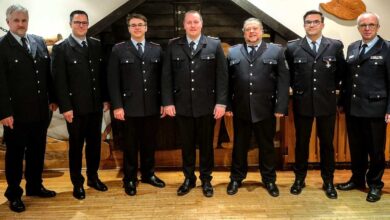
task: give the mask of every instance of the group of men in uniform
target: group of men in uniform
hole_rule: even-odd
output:
[[[98,177],[100,154],[100,134],[103,111],[112,110],[114,118],[124,122],[125,141],[123,148],[123,186],[126,194],[132,196],[136,195],[138,184],[138,150],[140,157],[141,182],[162,188],[166,184],[154,174],[154,155],[159,119],[166,116],[174,117],[182,140],[182,155],[184,180],[177,191],[177,196],[183,196],[196,186],[195,165],[197,143],[199,147],[199,168],[202,191],[205,197],[212,197],[214,192],[211,182],[214,164],[213,145],[213,133],[215,121],[225,115],[234,116],[234,139],[230,180],[226,190],[229,195],[236,194],[247,174],[247,156],[252,132],[259,146],[259,168],[263,184],[270,195],[274,197],[280,196],[276,183],[275,152],[273,141],[276,128],[276,119],[287,115],[291,86],[296,134],[296,161],[294,166],[295,180],[290,190],[292,194],[299,195],[305,186],[308,162],[309,141],[314,118],[317,126],[317,135],[320,141],[321,175],[326,196],[332,199],[338,198],[336,189],[347,190],[369,186],[367,201],[375,202],[380,199],[383,186],[381,179],[384,171],[384,148],[386,136],[386,124],[390,119],[390,70],[389,43],[377,35],[379,28],[379,17],[373,13],[364,13],[356,20],[362,39],[351,44],[344,60],[342,42],[322,36],[324,17],[320,11],[308,11],[303,18],[306,35],[303,39],[288,42],[287,48],[262,41],[263,29],[261,21],[252,17],[245,21],[242,29],[245,42],[230,48],[226,59],[219,39],[202,35],[203,19],[198,11],[186,11],[183,23],[186,35],[170,41],[164,55],[160,46],[144,38],[148,29],[146,17],[140,14],[130,14],[126,20],[131,38],[114,46],[107,66],[99,42],[87,36],[89,22],[87,13],[78,9],[70,14],[71,35],[54,46],[51,58],[42,37],[26,34],[29,20],[27,9],[19,5],[11,5],[6,12],[7,20],[10,30],[0,41],[0,119],[5,128],[6,142],[6,175],[8,187],[5,193],[12,211],[21,212],[26,209],[21,199],[23,191],[20,185],[23,173],[23,158],[25,162],[26,196],[53,197],[57,194],[42,185],[42,175],[49,115],[49,111],[55,111],[58,106],[66,121],[69,134],[69,166],[74,198],[85,199],[84,178],[81,172],[83,147],[85,143],[87,185],[99,191],[106,191],[107,187]],[[333,182],[334,162],[333,138],[337,108],[346,113],[351,153],[352,176],[350,180],[335,187]],[[341,90],[338,104],[336,90]]]

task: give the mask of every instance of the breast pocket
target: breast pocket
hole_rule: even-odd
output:
[[[121,66],[122,65],[133,64],[134,62],[134,58],[130,58],[124,57],[126,58],[121,58],[120,61]]]
[[[203,61],[207,61],[205,62],[209,61],[213,61],[215,58],[215,54],[202,54],[201,56],[201,60]]]
[[[264,66],[266,69],[264,72],[268,74],[269,74],[269,78],[272,78],[270,79],[275,80],[276,76],[275,78],[275,71],[274,71],[278,63],[279,62],[275,59],[271,58],[264,58],[263,61]]]
[[[160,62],[160,58],[158,57],[154,58],[150,58],[152,59],[150,60],[152,64],[159,64]]]
[[[294,74],[296,78],[298,77],[299,79],[299,75],[302,75],[305,71],[305,66],[306,66],[308,61],[307,58],[308,57],[295,57],[293,61],[295,69],[294,70]]]
[[[184,65],[185,57],[181,56],[172,56],[172,60],[173,68],[177,69],[181,69]]]
[[[229,71],[231,75],[231,78],[236,78],[236,72],[239,72],[239,68],[240,60],[238,59],[233,59],[229,61],[229,70],[231,71]]]

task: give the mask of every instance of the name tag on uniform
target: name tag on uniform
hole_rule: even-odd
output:
[[[370,59],[373,60],[383,60],[383,57],[381,56],[371,56]]]

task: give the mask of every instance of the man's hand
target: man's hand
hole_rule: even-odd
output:
[[[50,111],[54,112],[55,111],[57,110],[58,106],[56,103],[50,103],[49,106]]]
[[[386,114],[385,117],[385,121],[386,123],[390,123],[390,114]]]
[[[175,117],[176,113],[175,106],[173,105],[168,105],[170,106],[165,106],[164,109],[165,114],[172,117]]]
[[[103,102],[103,111],[105,112],[109,110],[110,108],[110,103],[108,102]]]
[[[0,123],[7,127],[10,127],[12,130],[13,128],[14,121],[13,116],[8,116],[10,117],[5,118],[0,121]]]
[[[278,118],[284,117],[284,114],[280,113],[274,113],[274,115],[277,119]]]
[[[113,111],[114,118],[119,120],[123,121],[125,120],[124,115],[125,115],[124,110],[123,108],[118,108]]]
[[[164,112],[164,108],[162,105],[160,108],[160,118],[164,118],[166,115],[165,110]]]
[[[72,123],[73,119],[73,110],[69,110],[71,111],[64,112],[63,115],[65,119],[68,123]]]
[[[226,107],[224,106],[222,106],[216,105],[214,109],[214,113],[213,111],[214,117],[216,119],[218,119],[224,116]]]

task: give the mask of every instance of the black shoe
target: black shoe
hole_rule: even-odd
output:
[[[302,191],[302,190],[305,186],[305,182],[302,180],[297,180],[299,179],[295,180],[293,184],[290,189],[290,193],[295,195],[299,195]]]
[[[323,186],[323,190],[324,190],[327,197],[331,199],[337,199],[338,195],[337,197],[337,192],[333,184],[334,183],[324,183]]]
[[[88,178],[87,184],[88,186],[93,188],[99,191],[107,191],[108,189],[106,185],[102,182],[101,181],[99,178],[97,178],[93,180],[89,180]]]
[[[345,183],[341,183],[336,185],[336,188],[340,190],[346,191],[356,189],[364,189],[366,188],[364,183],[362,184],[358,184],[354,182],[351,180]]]
[[[265,186],[269,194],[274,197],[278,197],[279,195],[279,191],[277,185],[273,182],[268,182],[270,183],[265,183]]]
[[[206,181],[202,181],[202,191],[204,196],[207,197],[212,197],[213,195],[213,188],[211,184],[210,180],[204,180]]]
[[[189,193],[190,190],[196,186],[196,180],[191,180],[187,178],[186,177],[182,185],[178,188],[177,193],[178,196],[182,196],[188,193]]]
[[[132,196],[136,195],[136,188],[137,182],[135,181],[130,181],[126,183],[124,183],[124,185],[125,191],[127,195]]]
[[[237,193],[238,192],[238,188],[241,187],[241,182],[232,180],[232,182],[231,180],[227,187],[227,194],[229,195],[233,195]]]
[[[74,186],[73,191],[73,195],[76,199],[81,200],[85,199],[86,195],[85,197],[85,191],[83,187],[83,186],[78,187]]]
[[[380,200],[381,196],[381,189],[379,188],[370,188],[370,189],[367,195],[366,200],[366,201],[371,202],[376,202]]]
[[[22,198],[14,198],[16,199],[9,200],[9,207],[12,211],[20,213],[21,212],[25,211],[25,206],[21,199]]]
[[[156,187],[163,188],[165,187],[165,182],[160,179],[155,175],[150,176],[152,177],[145,178],[141,178],[141,182],[150,184],[151,185]]]
[[[39,189],[33,190],[27,188],[26,191],[26,196],[36,196],[44,198],[54,197],[56,196],[56,192],[51,190],[46,189],[44,186],[41,186]]]

